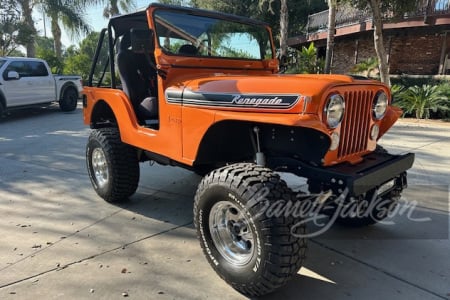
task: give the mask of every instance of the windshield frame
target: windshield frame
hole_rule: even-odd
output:
[[[156,44],[164,54],[171,56],[184,56],[215,59],[263,61],[275,59],[275,55],[272,34],[269,26],[265,23],[259,21],[237,16],[209,11],[177,9],[168,9],[165,7],[159,7],[153,11],[152,18],[155,35]],[[208,18],[212,20],[214,19],[218,22],[226,22],[229,24],[235,24],[238,26],[247,27],[248,29],[255,28],[265,35],[262,43],[258,41],[251,31],[235,32],[237,34],[247,34],[253,36],[256,43],[257,41],[258,49],[254,53],[260,52],[259,53],[258,57],[233,56],[221,55],[211,55],[215,52],[211,47],[211,40],[205,48],[203,44],[198,43],[195,45],[199,48],[197,49],[206,48],[206,54],[182,54],[171,51],[166,48],[161,39],[170,38],[170,37],[161,36],[157,26],[166,26],[158,22],[158,19],[162,19],[157,14],[163,12],[178,14],[184,16],[189,15],[195,18]],[[206,34],[206,31],[197,36],[185,34],[185,41],[195,44],[202,35]],[[184,29],[174,26],[174,29],[179,32]]]

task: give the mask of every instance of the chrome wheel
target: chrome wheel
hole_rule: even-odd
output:
[[[255,239],[254,226],[253,222],[246,216],[243,211],[230,201],[221,201],[214,204],[210,212],[209,219],[209,228],[213,242],[219,253],[231,264],[239,266],[243,266],[249,263],[254,256],[256,247],[254,243]]]
[[[95,148],[92,153],[92,167],[94,174],[96,180],[99,187],[101,188],[105,186],[108,182],[109,180],[109,174],[107,161],[104,153],[102,149],[100,148]]]

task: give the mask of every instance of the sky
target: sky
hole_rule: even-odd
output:
[[[108,20],[103,17],[103,6],[93,6],[90,8],[88,8],[87,13],[85,17],[87,22],[91,26],[93,31],[99,31],[103,28],[107,26]],[[36,23],[36,27],[40,35],[44,36],[46,32],[46,37],[52,37],[50,27],[50,21],[47,17],[45,20],[45,28],[44,25],[43,18],[43,14],[37,11],[33,12],[33,17]],[[84,38],[82,37],[78,39],[76,38],[72,39],[65,31],[62,26],[62,42],[65,47],[68,47],[73,44],[77,45]],[[147,0],[134,0],[136,9],[140,9],[146,7],[151,3],[157,1]]]

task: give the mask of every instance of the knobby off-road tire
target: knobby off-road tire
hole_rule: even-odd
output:
[[[140,175],[139,164],[136,151],[130,146],[121,141],[119,132],[117,128],[102,128],[93,130],[89,137],[86,149],[86,158],[88,173],[92,184],[98,195],[108,202],[115,202],[127,200],[129,196],[133,195],[137,189]]]
[[[63,95],[59,101],[59,103],[60,109],[64,112],[68,112],[73,111],[76,109],[78,101],[78,91],[73,87],[68,87],[64,90]]]
[[[295,235],[291,234],[291,229],[299,220],[291,216],[270,216],[264,209],[268,203],[273,203],[279,200],[286,201],[295,201],[295,196],[280,177],[269,169],[248,163],[240,163],[218,169],[208,174],[200,183],[195,197],[194,208],[194,222],[202,249],[208,261],[218,275],[239,292],[250,297],[265,295],[284,285],[299,270],[305,257],[306,241],[300,234],[305,234],[305,226],[299,226],[294,231]]]

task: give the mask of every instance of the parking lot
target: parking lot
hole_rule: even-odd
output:
[[[216,275],[203,256],[192,223],[192,205],[196,187],[201,178],[193,173],[174,167],[142,164],[139,189],[127,204],[115,205],[106,203],[95,194],[85,169],[85,144],[90,130],[83,125],[81,106],[74,113],[62,113],[57,106],[16,111],[0,120],[0,299],[123,299],[244,299]],[[448,195],[450,156],[450,124],[430,122],[400,121],[382,141],[383,146],[395,153],[416,152],[416,162],[409,174],[409,189],[404,192],[404,199],[417,202],[414,218],[398,215],[393,220],[394,224],[381,224],[361,229],[351,229],[335,225],[326,234],[309,239],[306,263],[296,277],[284,288],[263,299],[450,299],[450,281],[449,200]],[[293,176],[284,175],[290,185],[300,189],[303,182]]]

